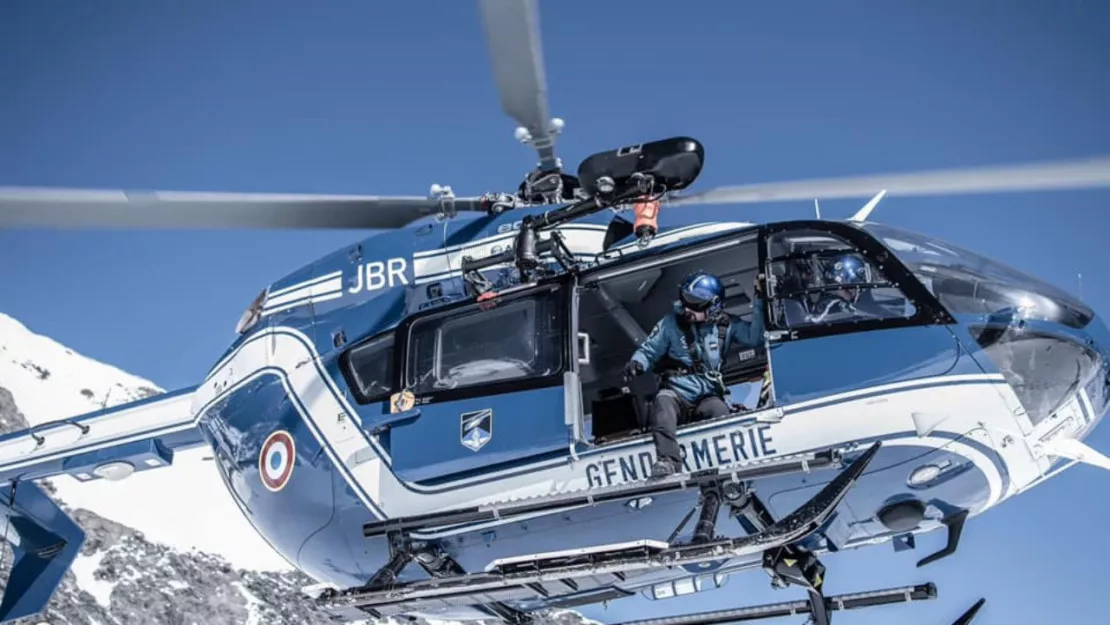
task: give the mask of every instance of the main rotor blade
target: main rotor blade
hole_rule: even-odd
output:
[[[504,111],[530,132],[533,145],[539,154],[541,168],[547,170],[558,166],[554,151],[554,137],[549,131],[550,121],[546,82],[539,29],[539,20],[536,0],[478,0],[495,79]]]
[[[1015,165],[943,170],[882,175],[790,181],[722,187],[683,196],[675,196],[668,200],[669,205],[751,203],[822,199],[868,198],[885,189],[887,196],[916,196],[1097,188],[1110,187],[1110,157],[1093,157],[1080,160]]]
[[[415,220],[440,211],[440,200],[426,197],[399,197],[144,191],[0,187],[0,227],[49,227],[68,228],[91,227],[120,228],[291,228],[334,228],[383,229],[400,228]],[[479,211],[479,198],[455,198],[455,211]]]

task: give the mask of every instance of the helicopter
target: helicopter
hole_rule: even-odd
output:
[[[514,191],[457,198],[450,187],[435,185],[427,198],[0,188],[0,226],[342,228],[381,230],[276,280],[253,298],[235,327],[235,340],[195,386],[0,436],[0,494],[16,559],[0,607],[0,623],[44,610],[85,539],[83,531],[34,481],[63,474],[80,481],[117,480],[172,464],[175,451],[208,445],[230,496],[260,535],[289,562],[319,582],[312,600],[341,619],[416,617],[526,624],[535,612],[641,597],[656,600],[722,588],[731,575],[763,569],[775,586],[803,588],[804,600],[653,619],[660,623],[710,623],[802,614],[827,625],[835,611],[937,598],[932,583],[826,597],[821,555],[881,544],[912,550],[920,533],[945,531],[947,545],[919,560],[922,567],[956,552],[966,521],[1081,461],[1110,469],[1110,460],[1081,442],[1100,422],[1110,399],[1110,334],[1093,310],[1062,290],[954,245],[869,220],[884,197],[1110,187],[1110,159],[738,186],[691,193],[708,153],[699,139],[674,136],[596,153],[566,173],[554,147],[565,125],[548,114],[535,0],[479,1],[502,105],[540,161]],[[720,376],[734,396],[755,395],[724,417],[680,425],[683,472],[652,480],[653,446],[644,418],[660,385],[654,376],[626,379],[623,365],[672,307],[678,282],[694,270],[710,271],[726,285],[725,310],[741,319],[764,318],[763,345],[728,355]],[[847,221],[816,219],[763,223],[702,221],[697,206],[807,200],[819,197],[869,200]],[[865,279],[848,285],[828,281],[830,267],[847,255],[863,260]],[[819,304],[838,297],[852,305],[828,315]],[[660,228],[657,214],[673,210],[680,223]],[[968,624],[984,604],[981,599],[955,621]]]

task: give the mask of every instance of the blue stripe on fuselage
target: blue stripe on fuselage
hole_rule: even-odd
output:
[[[841,398],[834,398],[800,408],[784,407],[784,418],[791,414],[799,414],[857,400],[861,397],[873,397],[893,394],[906,391],[949,386],[980,384],[1006,384],[996,377],[984,375],[983,379],[973,380],[923,380],[919,383],[911,382],[890,391],[877,391]],[[422,494],[433,494],[449,491],[464,485],[469,486],[485,484],[532,472],[540,468],[555,466],[565,463],[564,458],[534,463],[524,464],[517,469],[493,475],[481,475],[465,478],[433,487],[424,487],[398,479],[398,483],[411,492]],[[361,424],[361,418],[334,386],[334,382],[315,358],[312,363],[328,391],[347,411],[349,417]],[[580,452],[578,457],[583,458],[598,454],[607,454],[623,448],[644,446],[645,440],[632,440],[626,442]],[[270,328],[254,336],[251,340],[261,340],[270,334],[284,334],[295,339],[309,349],[311,354],[315,352],[314,346],[296,333],[279,328]],[[360,427],[359,433],[363,440],[373,448],[386,466],[390,467],[389,456],[385,450]],[[708,429],[720,429],[735,426],[739,421],[724,421],[684,428],[683,433],[696,432]],[[951,436],[962,436],[957,433],[950,433]],[[311,418],[305,411],[305,418]],[[334,453],[329,444],[328,449]]]

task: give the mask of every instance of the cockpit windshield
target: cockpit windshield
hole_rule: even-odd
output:
[[[1067,293],[1038,279],[959,247],[884,225],[864,224],[863,228],[881,241],[933,294],[951,313],[982,315],[981,319],[972,322],[968,328],[978,344],[1007,380],[1034,425],[1039,424],[1054,413],[1085,384],[1104,377],[1102,357],[1081,342],[1039,329],[1023,329],[1019,321],[1048,321],[1080,330],[1094,318],[1092,310]]]
[[[861,227],[880,240],[938,299],[951,313],[982,314],[1015,313],[1023,319],[1050,321],[1078,329],[1087,325],[1093,317],[1093,311],[1066,292],[1043,281],[970,251],[918,234],[879,224],[869,223]]]

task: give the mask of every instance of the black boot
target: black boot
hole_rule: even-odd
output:
[[[681,469],[681,463],[672,459],[664,458],[660,458],[652,465],[650,479],[662,479],[678,473]]]

